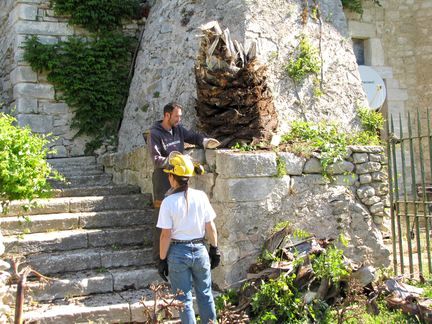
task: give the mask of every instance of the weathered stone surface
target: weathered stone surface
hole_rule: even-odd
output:
[[[381,165],[379,162],[365,162],[367,163],[357,164],[356,165],[356,173],[359,174],[369,173],[373,172],[380,171],[382,166]]]
[[[379,202],[375,204],[371,206],[370,205],[370,210],[372,214],[379,213],[377,212],[382,212],[384,210],[384,206],[383,202]]]
[[[353,174],[341,175],[340,174],[338,175],[332,176],[334,184],[339,185],[350,186],[354,185],[358,178],[357,175]]]
[[[371,183],[372,181],[372,176],[369,174],[361,174],[359,178],[360,183],[363,184]]]
[[[339,161],[339,162],[332,164],[328,166],[327,171],[330,174],[340,174],[349,173],[353,171],[355,167],[353,163],[346,161]]]
[[[363,163],[369,161],[369,158],[367,153],[355,153],[352,155],[354,163]]]
[[[365,186],[361,186],[361,187],[357,189],[357,195],[358,195],[360,199],[362,199],[374,196],[375,194],[375,190],[372,186],[366,185]]]
[[[292,153],[288,152],[281,152],[277,155],[285,162],[286,166],[286,171],[287,175],[301,175],[303,171],[303,168],[306,162],[306,158],[298,156]]]
[[[248,153],[237,152],[230,150],[218,150],[216,154],[216,172],[220,178],[266,177],[276,176],[276,154],[272,152],[264,152],[256,153],[258,152]]]
[[[33,132],[40,133],[48,133],[53,127],[53,118],[54,117],[45,115],[27,114],[18,114],[17,117],[18,124],[21,126],[29,126]]]
[[[289,121],[300,118],[302,113],[298,105],[292,80],[287,77],[280,77],[283,64],[298,42],[297,35],[305,30],[298,18],[304,9],[301,1],[286,3],[267,0],[258,3],[233,1],[226,2],[222,5],[218,2],[197,2],[193,4],[166,0],[156,2],[149,15],[141,42],[142,46],[139,52],[134,75],[120,133],[119,151],[127,152],[144,144],[141,133],[162,116],[162,107],[169,101],[178,101],[186,107],[184,114],[184,122],[187,127],[195,125],[195,115],[192,110],[196,93],[193,69],[200,39],[196,37],[197,27],[212,20],[217,19],[223,28],[228,27],[234,39],[239,39],[247,49],[254,40],[259,44],[258,54],[261,61],[268,64],[268,78],[269,86],[274,95],[276,108],[280,118],[280,133],[285,133],[289,127]],[[344,36],[349,34],[340,2],[332,1],[322,3],[320,8],[324,16],[329,15],[333,18],[323,22],[326,28],[322,29],[322,39],[327,45],[321,49],[326,66],[326,96],[318,97],[306,95],[306,86],[300,90],[306,117],[310,120],[317,121],[324,118],[339,121],[343,129],[357,129],[355,118],[355,99],[365,100],[354,55],[350,44],[344,41]],[[307,33],[319,33],[319,25],[311,22],[307,27]],[[193,14],[187,22],[183,19],[184,13],[192,10]],[[279,53],[276,59],[268,59],[275,50]],[[311,38],[314,46],[318,45],[315,39]],[[287,25],[291,32],[286,34]],[[310,84],[312,80],[307,80],[306,84]],[[148,108],[143,111],[144,106]]]
[[[381,201],[381,198],[377,196],[373,196],[373,197],[362,199],[362,202],[367,205],[370,206],[375,204]]]
[[[49,99],[54,100],[54,89],[52,85],[45,84],[21,83],[17,83],[13,88],[13,92],[14,98],[30,98]]]
[[[304,166],[303,172],[306,173],[322,173],[323,169],[320,162],[317,158],[312,158],[308,160],[307,160]]]
[[[273,195],[284,195],[288,192],[290,185],[290,176],[285,176],[281,178],[263,178],[229,179],[217,178],[215,183],[214,192],[214,200],[224,202],[236,201],[240,202],[261,200]]]
[[[384,148],[379,146],[349,146],[349,147],[353,152],[362,153],[379,153],[384,152]]]
[[[369,160],[372,162],[381,162],[383,160],[383,156],[380,154],[375,154],[371,153],[370,155],[369,153]]]

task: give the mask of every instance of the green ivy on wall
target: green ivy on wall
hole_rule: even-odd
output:
[[[69,21],[70,24],[79,25],[92,32],[107,31],[113,30],[121,26],[121,22],[123,18],[128,19],[133,17],[137,12],[139,7],[140,1],[136,0],[55,0],[51,0],[51,4],[56,14],[70,16]]]
[[[363,11],[362,0],[341,0],[343,7],[357,13],[362,14],[363,14]],[[373,3],[379,6],[381,6],[379,0],[371,0]]]
[[[57,14],[70,15],[69,23],[78,24],[83,26],[94,33],[86,37],[73,37],[55,44],[42,44],[36,36],[28,38],[24,44],[24,59],[29,62],[34,71],[47,72],[47,80],[55,86],[57,100],[64,100],[75,113],[72,126],[78,129],[77,136],[83,134],[91,136],[93,140],[87,144],[86,153],[91,153],[103,143],[103,139],[116,137],[129,87],[129,72],[134,50],[136,46],[136,39],[123,35],[119,28],[123,18],[131,18],[138,5],[138,0],[90,0],[86,1],[76,0],[52,0],[51,4]]]

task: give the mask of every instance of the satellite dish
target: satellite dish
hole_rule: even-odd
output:
[[[363,88],[367,96],[368,101],[370,109],[374,109],[375,110],[380,108],[383,104],[386,97],[386,90],[385,85],[383,80],[374,69],[369,66],[359,65],[359,70]]]

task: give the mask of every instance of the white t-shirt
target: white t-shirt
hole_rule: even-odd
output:
[[[158,228],[167,229],[171,229],[171,236],[173,239],[184,240],[190,240],[205,237],[205,223],[212,221],[216,216],[207,196],[203,191],[189,188],[187,196],[189,204],[186,207],[186,200],[183,192],[176,193],[168,196],[162,202],[159,213],[157,225]]]

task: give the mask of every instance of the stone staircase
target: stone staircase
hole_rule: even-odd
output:
[[[67,178],[68,184],[54,182],[55,198],[38,200],[38,207],[24,213],[21,207],[22,203],[13,203],[8,214],[0,219],[0,225],[4,238],[6,249],[6,256],[21,256],[32,268],[53,279],[47,283],[41,283],[33,278],[29,278],[24,317],[28,322],[39,323],[124,323],[145,321],[143,309],[140,299],[144,296],[148,299],[152,296],[147,288],[149,284],[158,280],[157,272],[152,264],[151,251],[152,236],[151,198],[150,194],[141,194],[138,187],[113,184],[111,176],[104,173],[101,167],[97,165],[94,157],[78,157],[72,158],[52,159],[48,161]],[[10,300],[11,306],[15,302]]]

